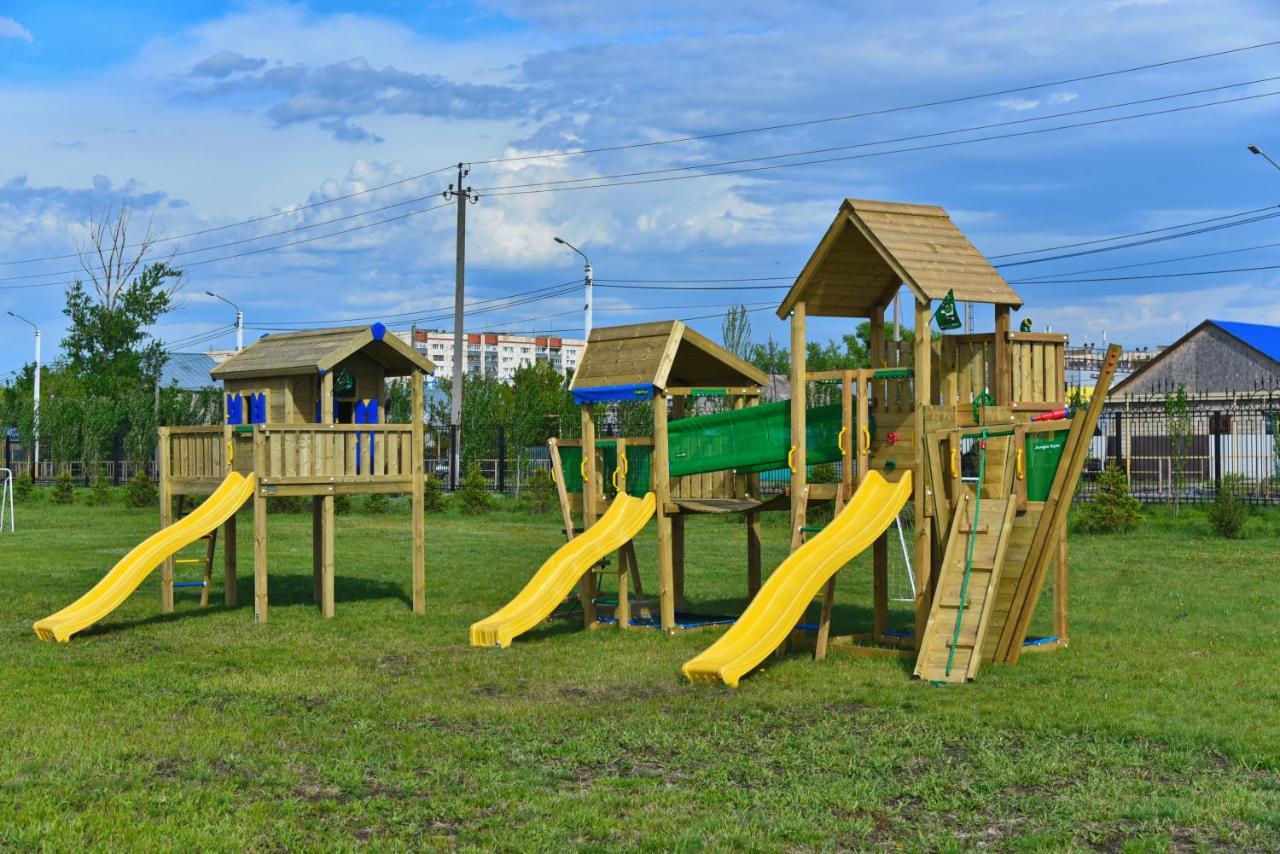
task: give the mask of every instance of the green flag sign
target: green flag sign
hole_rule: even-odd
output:
[[[959,316],[953,291],[949,290],[934,314],[934,318],[941,330],[949,331],[962,328],[963,324]]]

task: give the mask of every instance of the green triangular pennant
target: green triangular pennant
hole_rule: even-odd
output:
[[[953,291],[949,290],[946,296],[944,297],[934,315],[934,319],[941,330],[948,331],[962,328],[963,324],[959,316]]]

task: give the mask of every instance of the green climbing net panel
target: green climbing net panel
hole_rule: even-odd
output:
[[[631,495],[643,495],[650,490],[650,474],[652,451],[650,446],[628,444],[626,448],[626,492]],[[559,448],[566,490],[569,494],[583,492],[582,469],[583,454],[581,446],[563,446]],[[615,492],[613,485],[613,475],[617,468],[617,444],[615,440],[599,440],[597,446],[602,452],[605,467],[602,472],[606,495]]]
[[[669,423],[670,476],[679,476],[732,469],[741,474],[774,470],[786,467],[791,446],[790,425],[790,400],[784,400],[751,407],[676,420]],[[812,464],[834,462],[840,460],[839,436],[842,425],[841,404],[808,408],[806,415],[807,463]],[[846,436],[844,441],[855,442],[855,436]]]

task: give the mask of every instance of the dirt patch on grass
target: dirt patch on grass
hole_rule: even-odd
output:
[[[291,791],[295,797],[307,803],[314,803],[331,802],[341,804],[349,802],[351,798],[339,788],[332,786],[328,786],[317,783],[306,783],[296,787]]]

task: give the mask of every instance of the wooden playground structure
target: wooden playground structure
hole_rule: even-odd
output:
[[[412,610],[425,612],[425,561],[423,427],[421,415],[405,425],[386,423],[387,378],[408,378],[412,412],[423,412],[423,382],[436,366],[379,324],[294,332],[264,337],[213,369],[211,375],[224,384],[222,425],[160,428],[160,511],[162,528],[173,523],[172,497],[209,496],[232,471],[256,477],[252,498],[255,620],[268,620],[268,499],[287,496],[311,498],[314,598],[325,618],[335,615],[334,501],[337,495],[408,492],[412,497]],[[223,522],[224,596],[227,606],[235,606],[237,569],[236,519],[233,513]],[[162,610],[173,610],[175,559],[170,555],[161,567]],[[202,586],[202,605],[207,603],[214,547],[209,543],[203,582],[189,582],[187,586]]]
[[[879,530],[872,545],[873,624],[866,633],[832,636],[835,570],[821,587],[821,615],[815,628],[787,628],[791,642],[811,645],[819,659],[830,650],[915,657],[917,676],[934,682],[974,679],[983,660],[1016,663],[1024,650],[1050,651],[1069,644],[1066,516],[1105,394],[1094,394],[1087,409],[1071,414],[1065,398],[1064,335],[1012,330],[1011,315],[1023,302],[939,207],[847,200],[777,311],[791,327],[790,401],[761,403],[769,377],[676,321],[595,329],[572,387],[581,409],[581,440],[551,440],[551,454],[567,537],[589,530],[610,503],[627,494],[655,493],[658,540],[658,598],[645,599],[630,543],[620,547],[616,566],[606,570],[602,561],[581,577],[577,596],[588,626],[607,616],[597,606],[597,578],[606,572],[619,578],[612,620],[624,628],[657,605],[657,626],[673,632],[684,601],[684,520],[694,513],[740,513],[745,519],[748,614],[761,590],[760,513],[788,510],[793,558],[825,529],[807,523],[811,507],[832,501],[837,517],[869,479],[890,484],[909,478],[914,537],[914,621],[910,627],[889,626],[888,530]],[[806,368],[807,320],[817,316],[870,321],[870,368],[812,372]],[[597,438],[597,406],[652,400],[652,435]],[[935,308],[959,301],[993,306],[993,332],[942,335],[934,331]],[[886,325],[885,312],[904,288],[915,304],[911,340]],[[1031,620],[1051,575],[1053,592],[1053,634],[1029,639]],[[761,496],[758,472],[786,467],[791,481],[779,495]],[[838,462],[838,483],[810,483],[810,466]],[[808,406],[810,388],[838,386],[838,404]],[[723,411],[701,415],[688,402],[721,397]],[[1111,348],[1098,383],[1105,390],[1114,371],[1118,348]]]

